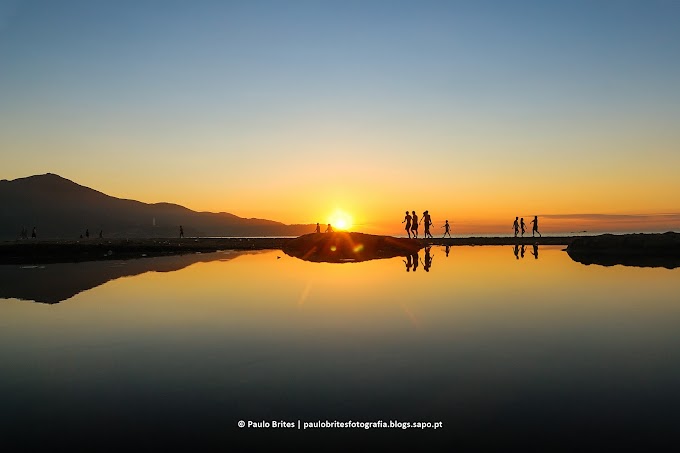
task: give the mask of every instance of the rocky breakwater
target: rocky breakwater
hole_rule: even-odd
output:
[[[360,233],[337,232],[333,233],[315,233],[304,235],[288,241],[282,248],[283,252],[290,256],[313,262],[330,262],[334,263],[355,262],[411,255],[421,249],[423,245],[418,240],[386,236],[372,235]]]
[[[680,267],[680,234],[672,232],[654,234],[628,234],[620,235],[606,234],[602,235],[576,238],[568,245],[567,252],[573,260],[587,265],[594,264],[609,266],[620,264],[629,266],[646,267],[664,267],[670,269]]]

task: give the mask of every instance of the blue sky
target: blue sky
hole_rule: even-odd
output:
[[[648,198],[632,196],[630,211],[678,207],[677,196],[659,204],[659,192],[677,189],[668,166],[678,165],[680,105],[680,1],[570,1],[566,2],[436,1],[415,2],[383,1],[196,1],[0,1],[0,149],[5,160],[3,179],[51,171],[117,195],[152,201],[176,201],[198,209],[229,210],[256,215],[260,211],[283,214],[276,206],[302,197],[307,204],[319,203],[300,195],[310,188],[282,177],[303,168],[313,188],[328,184],[326,190],[341,202],[357,195],[342,184],[375,192],[376,167],[386,193],[394,193],[413,172],[436,179],[436,191],[480,190],[478,183],[496,191],[512,182],[507,173],[532,175],[554,200],[570,189],[564,187],[582,167],[574,161],[590,158],[595,168],[584,172],[586,182],[600,174],[613,186],[639,177],[650,191]],[[609,204],[584,198],[555,205],[559,213],[601,211]],[[328,157],[340,155],[363,164],[332,162],[342,176],[324,175]],[[209,195],[216,190],[226,193],[243,190],[253,194],[242,201],[225,197],[222,204]],[[527,202],[546,213],[546,201],[537,197]],[[613,211],[626,211],[621,199],[615,199]],[[459,183],[445,183],[454,168]],[[178,177],[184,182],[185,191],[176,188]],[[233,175],[227,182],[218,168]],[[279,197],[255,195],[280,191]],[[474,203],[489,203],[490,194]],[[369,204],[357,210],[376,210]]]

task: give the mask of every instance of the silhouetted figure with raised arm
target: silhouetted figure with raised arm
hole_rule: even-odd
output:
[[[535,216],[533,221],[529,222],[533,224],[532,231],[532,237],[534,237],[534,233],[538,233],[539,235],[539,237],[541,237],[541,233],[538,230],[538,221],[537,216]]]
[[[533,244],[533,251],[529,252],[533,255],[534,255],[535,259],[538,259],[538,243],[534,243],[536,244]]]
[[[333,233],[333,229],[330,223],[329,223],[326,228],[325,233]]]
[[[315,233],[319,233],[321,232],[320,229],[320,225],[318,222],[316,225]]]
[[[423,211],[423,216],[421,220],[423,222],[424,226],[424,237],[427,238],[432,238],[432,236],[430,232],[430,227],[432,224],[431,217],[428,210]]]
[[[179,228],[179,237],[182,238],[184,237],[184,233],[182,225],[180,225]]]
[[[526,229],[526,225],[523,218],[522,217],[520,223],[521,233],[522,238],[524,234]]]
[[[37,231],[35,226],[34,225],[32,232],[32,237],[33,239],[37,239]]]
[[[514,235],[516,237],[517,237],[519,230],[519,228],[518,217],[516,217],[513,223]]]
[[[522,244],[521,248],[520,255],[522,259],[524,258],[526,249],[526,245],[524,244]]]
[[[517,244],[515,244],[514,249],[514,254],[517,260],[518,258],[519,260],[519,245]]]
[[[419,224],[418,217],[415,211],[412,211],[412,225],[411,229],[413,233],[413,237],[416,238],[418,237],[418,226]]]
[[[409,272],[412,266],[412,257],[411,255],[407,255],[407,260],[405,261],[404,262],[406,266],[406,272]]]
[[[445,230],[445,234],[444,232],[443,239],[448,234],[451,239],[450,229],[450,225],[447,219],[443,227]]]
[[[411,222],[412,218],[408,211],[405,212],[405,217],[402,223],[405,223],[405,229],[409,238],[411,238]]]

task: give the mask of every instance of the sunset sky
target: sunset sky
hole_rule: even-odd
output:
[[[337,209],[351,215],[356,232],[401,232],[404,210],[431,211],[437,235],[447,218],[457,233],[509,232],[513,217],[540,215],[545,230],[680,230],[680,2],[676,1],[334,1],[0,1],[0,180],[51,172],[111,195],[148,202],[171,201],[196,210],[219,211],[292,223],[326,222]]]

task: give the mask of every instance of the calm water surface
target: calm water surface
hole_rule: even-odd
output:
[[[226,441],[255,431],[236,427],[238,420],[443,421],[440,435],[483,439],[487,436],[596,435],[602,439],[655,438],[674,432],[680,418],[680,269],[585,266],[574,262],[558,247],[541,247],[536,257],[531,247],[515,256],[513,247],[483,247],[432,248],[429,263],[421,250],[415,270],[404,258],[340,264],[309,263],[275,251],[243,253],[232,252],[130,261],[50,265],[36,267],[0,266],[0,429],[7,440],[24,443],[84,439],[94,445],[108,437],[173,435],[195,441],[212,437]]]

